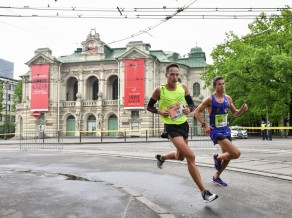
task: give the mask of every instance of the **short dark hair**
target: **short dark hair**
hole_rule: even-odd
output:
[[[171,63],[173,64],[169,64],[166,68],[166,74],[168,72],[171,67],[175,67],[179,69],[180,69],[179,65],[175,63]]]
[[[225,79],[221,76],[215,76],[217,77],[213,78],[212,82],[213,84],[213,88],[215,88],[217,81],[222,80],[223,80]]]

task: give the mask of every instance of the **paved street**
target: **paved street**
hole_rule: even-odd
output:
[[[292,192],[292,140],[279,138],[272,141],[262,141],[258,139],[234,140],[243,153],[240,159],[233,161],[221,177],[230,185],[226,187],[217,186],[211,182],[214,169],[211,155],[219,150],[215,147],[206,143],[191,141],[190,145],[196,154],[196,160],[206,187],[219,195],[218,200],[209,204],[204,204],[198,190],[194,185],[188,173],[185,162],[167,161],[162,170],[157,169],[154,154],[169,152],[175,148],[166,140],[148,143],[144,142],[104,144],[64,144],[62,151],[49,146],[41,148],[32,146],[26,151],[20,151],[17,144],[6,145],[1,140],[0,153],[0,177],[1,184],[0,217],[101,217],[244,217],[290,217],[292,213],[292,204],[290,200]]]

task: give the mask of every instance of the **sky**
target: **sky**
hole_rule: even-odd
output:
[[[242,1],[228,0],[102,0],[6,0],[0,0],[0,58],[14,63],[14,78],[18,79],[28,72],[29,68],[26,64],[34,55],[34,51],[40,48],[51,48],[53,56],[57,57],[72,54],[76,48],[82,47],[81,44],[93,28],[99,33],[101,41],[113,48],[125,47],[131,41],[142,41],[151,45],[151,50],[160,50],[177,52],[182,56],[187,55],[193,47],[201,47],[206,54],[208,64],[213,63],[210,55],[213,49],[219,44],[223,43],[226,37],[226,33],[231,31],[240,37],[249,33],[248,25],[263,11],[269,14],[281,14],[276,10],[271,10],[267,8],[282,8],[286,5],[292,7],[292,0],[248,0]],[[249,15],[249,19],[242,19],[242,15]],[[227,15],[233,19],[222,19]],[[148,14],[144,11],[148,8]],[[176,9],[182,9],[179,13]]]

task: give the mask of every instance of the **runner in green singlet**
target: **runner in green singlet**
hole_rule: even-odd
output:
[[[149,102],[147,108],[148,111],[159,114],[162,121],[165,125],[165,127],[170,139],[176,148],[177,150],[164,155],[156,154],[157,166],[161,169],[164,162],[169,159],[179,160],[182,161],[186,159],[190,175],[200,190],[201,191],[204,202],[210,202],[218,198],[218,195],[212,193],[205,189],[199,170],[195,163],[195,156],[192,150],[188,145],[188,139],[189,127],[186,116],[192,112],[194,105],[192,98],[190,96],[188,89],[185,85],[178,82],[180,67],[176,64],[171,64],[166,67],[166,71],[165,75],[167,80],[166,84],[162,84],[155,89]],[[154,105],[159,100],[158,110]]]

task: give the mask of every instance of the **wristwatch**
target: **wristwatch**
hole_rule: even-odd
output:
[[[206,125],[206,123],[202,123],[202,127],[203,129]]]

